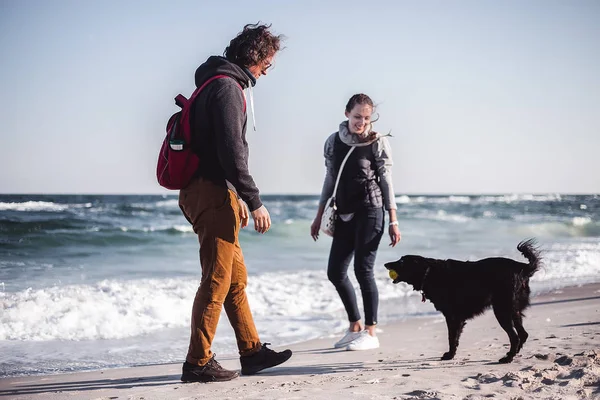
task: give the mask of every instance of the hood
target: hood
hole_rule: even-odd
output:
[[[244,89],[256,85],[256,80],[246,68],[237,65],[220,56],[211,56],[202,64],[198,67],[195,73],[195,81],[196,87],[199,87],[212,76],[223,74],[234,78]]]
[[[373,126],[371,122],[363,134],[354,134],[350,132],[348,125],[348,121],[347,120],[340,123],[339,128],[339,136],[341,141],[345,144],[350,146],[359,147],[370,145],[378,140],[383,137],[391,136],[391,130],[386,134],[382,134],[372,131]]]
[[[225,58],[220,56],[211,56],[202,64],[198,67],[195,73],[195,81],[196,87],[199,87],[211,77],[217,75],[226,75],[234,79],[240,84],[243,89],[248,89],[253,126],[254,131],[256,131],[256,125],[252,88],[256,83],[256,79],[247,68],[240,66],[229,61]]]
[[[369,134],[372,128],[372,125],[369,125],[363,134],[354,134],[350,132],[348,125],[348,121],[343,121],[339,126],[339,136],[341,140],[344,144],[351,145],[355,145],[359,144],[368,143]]]

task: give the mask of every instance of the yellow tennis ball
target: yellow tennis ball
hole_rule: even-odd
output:
[[[398,277],[398,275],[396,271],[394,270],[389,270],[389,277],[393,280],[397,279]]]

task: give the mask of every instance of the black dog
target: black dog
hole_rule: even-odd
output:
[[[517,249],[529,260],[528,264],[505,258],[488,258],[473,262],[467,261],[441,260],[412,255],[403,256],[400,260],[384,264],[392,276],[397,275],[392,283],[405,282],[413,285],[414,290],[422,290],[423,297],[429,299],[445,317],[448,329],[449,351],[443,355],[442,360],[449,360],[455,356],[461,334],[467,320],[481,314],[491,305],[499,323],[509,336],[510,348],[506,356],[500,359],[500,363],[510,363],[529,337],[522,324],[523,311],[529,304],[529,278],[539,269],[541,261],[539,250],[535,246],[535,241],[531,239],[518,244]]]

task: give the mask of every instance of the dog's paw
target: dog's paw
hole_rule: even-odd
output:
[[[441,359],[442,360],[450,360],[454,358],[455,354],[450,352],[445,352],[447,353],[444,353]]]
[[[499,360],[499,363],[505,364],[507,363],[511,363],[513,360],[513,358],[515,357],[508,354],[507,355]]]

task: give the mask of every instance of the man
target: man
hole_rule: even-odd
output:
[[[180,191],[179,201],[180,207],[199,238],[202,279],[193,304],[190,343],[181,380],[187,382],[227,381],[237,377],[239,373],[225,369],[215,360],[211,347],[223,305],[236,335],[242,374],[249,375],[287,361],[292,355],[291,350],[276,352],[261,343],[251,314],[245,289],[247,282],[247,272],[238,238],[239,230],[248,224],[248,205],[254,221],[255,230],[260,233],[266,233],[271,225],[270,214],[260,200],[259,192],[248,169],[248,145],[245,138],[247,121],[246,104],[243,88],[251,89],[262,75],[266,75],[274,57],[280,48],[281,36],[273,35],[269,30],[270,26],[257,24],[245,26],[224,51],[224,57],[212,56],[196,70],[195,79],[197,88],[216,75],[227,75],[211,81],[198,95],[191,111],[190,121],[193,135],[193,149],[201,161],[196,176],[188,187]]]

